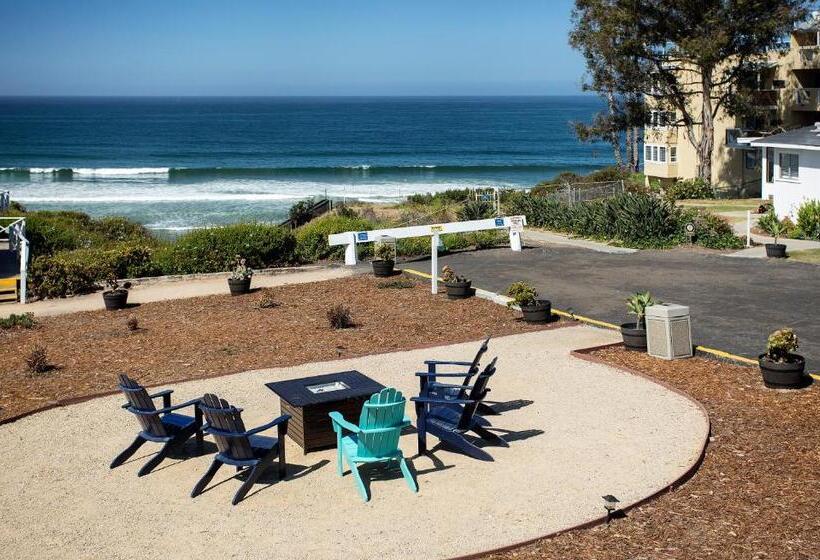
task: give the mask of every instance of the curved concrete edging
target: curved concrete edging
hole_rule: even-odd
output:
[[[626,505],[619,510],[624,513],[641,506],[653,500],[657,497],[685,483],[697,472],[705,457],[711,433],[711,424],[708,412],[702,404],[687,393],[663,381],[651,377],[634,369],[621,366],[616,366],[592,355],[596,351],[602,349],[623,346],[618,342],[570,351],[572,356],[585,361],[608,366],[647,380],[681,396],[691,402],[701,413],[705,419],[707,428],[704,435],[701,451],[682,475],[673,481],[649,495]],[[543,540],[551,539],[568,532],[591,528],[608,522],[608,515],[603,515],[595,519],[517,543],[484,551],[451,558],[450,560],[475,560],[486,556],[515,550]]]

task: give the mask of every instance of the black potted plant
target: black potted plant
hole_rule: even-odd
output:
[[[765,385],[771,388],[794,388],[802,386],[805,381],[804,373],[805,367],[805,360],[802,356],[792,353],[799,347],[799,341],[797,336],[791,328],[783,328],[770,334],[767,343],[767,351],[759,356],[759,365]]]
[[[779,243],[779,238],[783,235],[787,233],[787,223],[778,219],[773,209],[759,219],[758,226],[765,232],[774,238],[774,243],[766,243],[765,246],[767,257],[774,258],[786,258],[786,245]]]
[[[103,293],[103,297],[106,310],[112,311],[126,308],[129,291],[131,284],[130,282],[120,283],[113,274],[106,282],[107,289]]]
[[[547,300],[538,299],[538,294],[534,287],[525,282],[515,282],[508,288],[507,295],[513,299],[507,303],[508,307],[518,306],[522,312],[523,319],[528,322],[545,322],[551,318],[551,302]]]
[[[457,275],[451,267],[445,266],[442,270],[442,276],[446,289],[448,298],[453,299],[462,299],[471,297],[473,293],[470,279]]]
[[[235,260],[234,269],[228,278],[228,283],[231,295],[236,296],[249,293],[253,274],[253,270],[247,266],[246,259],[236,255]]]
[[[394,248],[392,244],[378,241],[374,243],[374,257],[372,265],[374,276],[379,277],[388,277],[394,274],[395,259]]]
[[[621,325],[620,329],[625,347],[633,350],[646,351],[647,347],[647,339],[645,321],[645,313],[648,306],[654,305],[661,302],[654,299],[648,291],[636,293],[626,299],[628,313],[636,316],[636,321],[633,323],[629,322]]]

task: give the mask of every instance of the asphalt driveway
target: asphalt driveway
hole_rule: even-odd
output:
[[[467,252],[439,257],[440,266],[449,265],[459,274],[472,278],[475,286],[501,293],[513,282],[522,280],[534,284],[541,295],[551,300],[556,308],[617,324],[632,320],[627,314],[624,299],[633,292],[648,290],[663,302],[690,305],[694,343],[753,358],[765,350],[766,338],[771,331],[786,326],[794,328],[801,340],[800,353],[807,357],[809,371],[820,371],[820,266],[784,260],[742,259],[687,250],[659,251],[641,251],[631,254],[608,254],[573,247],[551,246],[524,249],[520,254],[507,249]],[[411,263],[413,268],[429,272],[429,261]]]

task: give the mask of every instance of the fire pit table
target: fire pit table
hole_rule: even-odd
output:
[[[352,422],[357,423],[364,402],[385,387],[358,371],[344,371],[334,373],[276,382],[266,383],[267,387],[280,397],[281,413],[291,415],[287,435],[303,448],[304,452],[335,446],[336,438],[328,413],[335,410],[341,413]]]

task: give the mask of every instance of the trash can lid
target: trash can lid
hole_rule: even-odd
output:
[[[690,316],[689,308],[690,307],[671,303],[664,303],[650,306],[646,308],[646,317],[662,318],[667,319],[685,317]]]

